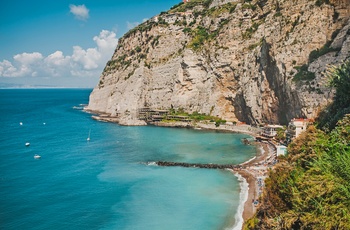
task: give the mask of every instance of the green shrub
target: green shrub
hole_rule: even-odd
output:
[[[315,5],[317,6],[321,6],[323,4],[330,4],[330,1],[328,0],[316,0]]]
[[[308,71],[308,65],[304,64],[305,65],[301,66],[302,67],[297,66],[294,68],[298,70],[298,73],[293,77],[293,81],[297,81],[295,82],[302,81],[311,81],[316,78],[315,73]]]
[[[328,70],[327,75],[330,79],[330,86],[334,87],[336,91],[335,97],[333,103],[328,106],[320,115],[318,122],[318,126],[322,129],[328,131],[334,129],[339,119],[341,119],[345,114],[350,113],[350,60],[348,60],[337,67],[333,66]]]
[[[183,32],[187,34],[188,34],[192,32],[191,28],[187,27],[183,29]]]
[[[249,3],[244,3],[242,7],[242,9],[250,9],[254,11],[255,9],[256,11],[256,5]]]
[[[189,45],[189,47],[196,51],[200,49],[209,38],[209,34],[205,28],[200,26],[198,26],[192,33],[193,38]]]
[[[331,42],[332,41],[328,41],[322,48],[312,51],[309,55],[309,60],[310,64],[312,62],[321,56],[330,52],[339,51],[339,49],[335,49],[331,47],[330,48]]]
[[[256,216],[260,221],[256,222],[254,219],[248,222],[252,229],[347,229],[350,224],[350,117],[349,115],[342,120],[338,122],[338,126],[331,133],[326,134],[312,126],[310,127],[288,146],[288,156],[284,158],[279,158],[279,163],[270,171],[269,176],[265,182],[266,186],[263,196],[260,200],[260,204]]]
[[[157,46],[159,43],[159,41],[160,35],[159,35],[155,37],[151,43],[151,45],[153,48]]]
[[[140,53],[142,50],[138,45],[135,49],[136,52]]]
[[[224,120],[218,119],[217,121],[216,119],[215,126],[218,127],[222,124],[225,124],[226,122],[226,120]]]

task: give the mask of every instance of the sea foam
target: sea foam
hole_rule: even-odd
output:
[[[244,222],[243,217],[244,206],[246,201],[247,201],[248,197],[249,184],[247,183],[246,179],[239,174],[237,173],[235,173],[235,175],[238,179],[240,183],[240,203],[238,207],[237,211],[235,215],[235,224],[232,228],[232,230],[241,230]]]

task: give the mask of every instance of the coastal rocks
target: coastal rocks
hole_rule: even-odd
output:
[[[194,163],[176,162],[172,162],[158,161],[154,163],[159,166],[174,167],[192,167],[197,168],[216,169],[229,169],[240,168],[241,166],[229,164],[204,164]]]
[[[87,109],[118,116],[121,124],[130,125],[141,125],[146,123],[136,120],[138,109],[144,107],[156,109],[181,109],[188,113],[198,112],[220,117],[225,120],[235,122],[239,121],[254,125],[269,123],[279,123],[286,124],[291,118],[298,117],[314,118],[320,109],[332,100],[333,94],[326,83],[327,79],[324,73],[328,65],[336,65],[350,57],[349,7],[347,0],[335,0],[330,4],[324,3],[317,5],[313,1],[303,0],[295,2],[281,0],[277,6],[273,0],[262,0],[249,2],[212,0],[210,5],[183,4],[165,13],[158,15],[130,31],[121,38],[112,59],[107,63],[99,82],[91,94]]]

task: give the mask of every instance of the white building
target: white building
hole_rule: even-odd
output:
[[[278,145],[280,146],[276,146],[277,150],[276,154],[277,156],[282,155],[286,155],[287,153],[287,147],[283,145]]]
[[[268,138],[272,138],[276,136],[277,134],[277,130],[284,127],[280,125],[268,125],[264,127],[262,132],[261,135]]]
[[[309,120],[307,119],[292,119],[289,123],[287,130],[287,138],[292,139],[298,137],[300,134],[301,133],[307,129],[307,125],[309,124]]]

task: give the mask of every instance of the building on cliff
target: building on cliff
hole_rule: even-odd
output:
[[[286,138],[288,142],[297,137],[304,131],[306,131],[307,127],[310,122],[310,120],[308,119],[292,119],[289,123],[286,132]]]
[[[284,127],[280,125],[268,125],[264,127],[262,132],[261,135],[268,138],[273,138],[277,135],[277,131],[278,129],[282,129]]]

